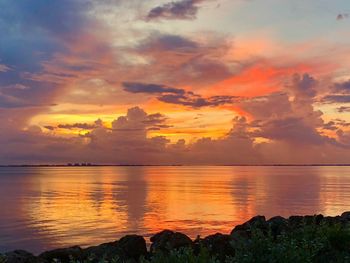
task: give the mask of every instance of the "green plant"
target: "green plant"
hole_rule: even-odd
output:
[[[236,255],[230,262],[249,263],[274,263],[281,262],[285,263],[306,262],[324,263],[339,262],[349,262],[350,254],[350,234],[349,229],[339,225],[330,226],[326,225],[313,225],[302,225],[301,227],[282,233],[276,237],[272,236],[270,232],[266,234],[258,229],[252,230],[252,237],[249,241],[243,240],[234,246],[236,250]]]
[[[184,248],[180,249],[174,250],[169,253],[165,253],[159,252],[152,256],[149,260],[144,259],[140,262],[142,263],[220,263],[220,261],[215,257],[210,255],[206,249],[202,248],[198,254],[196,255],[192,249],[188,248]]]
[[[257,229],[251,229],[251,237],[232,241],[231,243],[235,252],[234,256],[226,257],[224,255],[212,256],[205,247],[201,247],[199,251],[195,251],[191,248],[174,249],[168,253],[162,252],[158,252],[146,258],[141,258],[138,263],[300,263],[339,263],[350,262],[350,230],[349,225],[337,224],[331,225],[326,223],[318,224],[314,222],[307,222],[295,227],[288,228],[277,235],[271,231]],[[71,263],[130,263],[116,256],[112,259],[101,258],[99,259],[92,257],[84,261],[71,261]]]

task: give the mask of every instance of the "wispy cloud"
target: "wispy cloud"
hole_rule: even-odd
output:
[[[349,103],[350,101],[350,80],[345,82],[337,83],[333,84],[330,89],[329,94],[323,97],[322,101],[326,103]]]
[[[342,107],[338,107],[337,110],[339,113],[350,112],[350,106],[340,106]]]
[[[329,103],[349,103],[350,101],[350,94],[348,95],[340,94],[336,94],[338,95],[328,95],[323,98],[323,101]]]
[[[125,91],[133,93],[143,93],[154,94],[165,93],[180,94],[184,94],[186,90],[168,87],[164,85],[152,84],[148,84],[136,82],[124,82],[123,85]]]
[[[156,94],[156,97],[159,101],[167,103],[174,104],[191,107],[193,108],[208,107],[221,106],[219,105],[231,104],[240,100],[240,97],[232,96],[217,96],[203,97],[200,95],[193,92],[182,89],[174,88],[163,85],[142,83],[132,82],[124,82],[123,85],[125,91],[132,93]]]
[[[348,13],[340,13],[342,14],[338,14],[336,19],[339,21],[341,20],[348,19],[350,17]]]
[[[2,64],[0,64],[0,72],[5,72],[10,70],[11,69],[7,66]]]

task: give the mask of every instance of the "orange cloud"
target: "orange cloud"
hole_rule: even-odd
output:
[[[303,64],[287,67],[279,67],[273,66],[270,62],[266,61],[262,61],[246,69],[239,74],[222,81],[215,85],[214,84],[210,90],[210,94],[228,94],[236,96],[250,97],[261,96],[280,90],[284,86],[280,84],[282,84],[292,75],[297,72],[308,72],[313,68],[309,65]]]

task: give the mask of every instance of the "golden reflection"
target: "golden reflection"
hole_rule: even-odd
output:
[[[341,210],[342,211],[349,211],[350,197],[350,183],[349,185],[350,169],[341,169],[341,167],[325,167],[322,179],[323,181],[321,185],[320,194],[320,202],[323,206],[321,211],[325,214],[334,216],[339,214]],[[338,175],[341,174],[341,176]]]
[[[19,240],[29,240],[35,236],[35,241],[22,244],[34,251],[62,246],[79,245],[85,246],[115,240],[126,234],[137,233],[147,237],[163,229],[171,229],[181,231],[194,238],[199,234],[203,236],[218,232],[229,233],[234,226],[241,223],[258,214],[262,214],[268,217],[276,215],[289,216],[295,214],[308,214],[323,213],[329,215],[338,214],[346,210],[350,200],[350,167],[177,167],[66,167],[21,169],[16,177],[11,176],[11,184],[2,175],[0,189],[8,196],[0,201],[4,206],[12,202],[10,209],[0,216],[1,223],[13,237],[13,244],[18,244]],[[12,222],[21,222],[22,229],[12,228]],[[15,195],[20,193],[20,199]]]

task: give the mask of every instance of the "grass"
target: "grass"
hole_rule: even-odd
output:
[[[193,263],[220,263],[216,256],[211,256],[207,250],[203,248],[202,248],[198,254],[194,254],[194,250],[187,248],[183,248],[181,249],[172,251],[168,254],[162,253],[158,253],[151,257],[152,258],[148,260],[144,259],[141,259],[141,263],[176,263],[180,262]]]
[[[281,233],[280,235],[274,236],[271,232],[267,234],[262,233],[259,229],[252,230],[252,238],[248,240],[240,240],[231,244],[235,249],[235,257],[228,257],[224,260],[219,261],[218,257],[214,255],[210,255],[206,249],[202,248],[199,254],[195,254],[193,250],[188,248],[173,251],[169,254],[161,253],[154,254],[150,259],[141,259],[140,263],[217,263],[221,262],[230,263],[339,263],[350,262],[350,230],[348,226],[334,225],[304,225],[291,231]],[[117,260],[118,263],[125,263]]]

